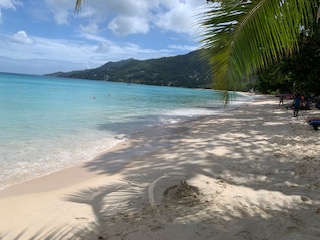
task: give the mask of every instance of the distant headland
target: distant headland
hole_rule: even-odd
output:
[[[45,75],[50,76],[72,78],[80,79],[99,80],[117,82],[121,82],[152,85],[197,88],[211,88],[211,80],[206,71],[204,62],[200,58],[199,51],[194,51],[187,54],[170,57],[165,57],[157,59],[141,60],[129,59],[116,62],[109,62],[97,68],[77,71],[65,72],[58,72]]]

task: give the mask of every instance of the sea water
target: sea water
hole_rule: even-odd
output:
[[[0,189],[24,181],[91,160],[101,152],[124,140],[131,134],[137,131],[147,131],[149,127],[178,123],[195,117],[212,114],[217,114],[222,108],[215,100],[215,92],[210,90],[188,89],[183,88],[152,86],[101,81],[58,78],[42,76],[0,73]]]

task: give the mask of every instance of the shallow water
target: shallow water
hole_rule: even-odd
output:
[[[0,73],[0,189],[13,184],[40,176],[67,167],[76,165],[90,160],[102,151],[126,139],[128,135],[138,131],[144,131],[153,126],[158,126],[176,123],[205,115],[216,114],[220,111],[220,107],[215,100],[216,94],[210,90],[202,90],[141,85],[100,81],[70,79],[39,76]],[[243,98],[240,94],[238,97]]]

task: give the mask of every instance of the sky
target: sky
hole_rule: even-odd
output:
[[[114,62],[131,58],[141,60],[180,55],[196,50],[199,46],[201,28],[199,24],[199,14],[205,10],[206,0],[85,0],[79,13],[74,12],[75,0],[0,0],[0,72],[5,72],[29,74],[43,74],[61,71],[65,72],[69,71],[96,68],[110,61]]]

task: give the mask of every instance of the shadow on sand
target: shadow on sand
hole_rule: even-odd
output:
[[[85,164],[86,168],[96,173],[109,175],[121,170],[123,177],[122,181],[109,183],[96,188],[88,188],[64,197],[64,200],[89,205],[96,218],[95,222],[88,222],[88,228],[75,231],[67,227],[56,228],[48,232],[48,228],[39,230],[32,239],[64,239],[72,233],[74,239],[137,239],[142,236],[146,239],[173,239],[177,240],[212,239],[260,239],[263,234],[265,239],[320,239],[320,207],[319,203],[320,187],[319,171],[320,167],[319,155],[303,150],[302,146],[309,150],[316,133],[309,128],[303,121],[289,121],[289,114],[273,105],[265,104],[261,109],[259,105],[252,114],[252,108],[237,110],[236,119],[232,113],[208,117],[206,121],[191,121],[178,126],[171,126],[163,128],[155,128],[146,133],[135,133],[129,146],[114,152],[104,154]],[[199,185],[200,193],[188,205],[168,200],[165,195],[169,188],[185,180],[191,185],[202,180],[211,188],[212,192],[206,192]],[[230,204],[223,201],[228,196],[233,198]],[[23,232],[15,239],[23,239]],[[272,114],[266,114],[265,109]]]

